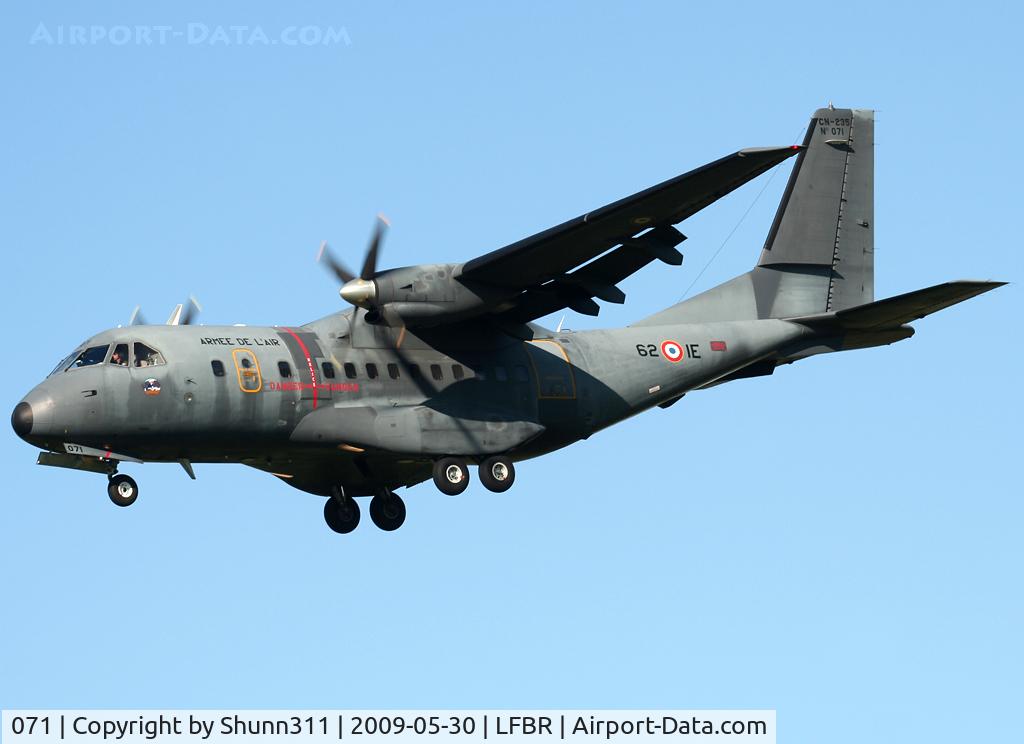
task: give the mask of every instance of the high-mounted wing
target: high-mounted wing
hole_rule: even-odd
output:
[[[465,263],[459,278],[493,286],[524,291],[506,314],[518,320],[531,320],[567,306],[596,316],[598,308],[592,297],[620,303],[625,297],[615,284],[656,258],[677,266],[683,259],[675,247],[685,239],[673,226],[800,151],[799,145],[790,147],[745,149],[532,236]],[[586,263],[615,247],[611,252],[590,264]]]

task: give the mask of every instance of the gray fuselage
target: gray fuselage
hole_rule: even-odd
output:
[[[518,461],[556,450],[648,408],[673,401],[689,390],[705,386],[811,334],[806,327],[779,319],[639,327],[585,332],[547,332],[533,325],[529,341],[485,326],[456,335],[409,331],[366,322],[362,311],[349,311],[296,328],[240,326],[132,326],[104,331],[87,341],[24,399],[31,407],[31,430],[25,437],[41,448],[63,453],[79,445],[145,461],[238,462],[271,472],[297,488],[324,495],[336,484],[357,495],[419,482],[430,477],[432,459],[448,454],[475,460],[500,452]],[[93,363],[76,368],[73,359],[91,348]],[[147,358],[135,351],[143,347],[157,353]],[[126,360],[114,353],[127,348],[131,353]]]

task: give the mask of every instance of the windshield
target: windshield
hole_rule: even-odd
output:
[[[51,376],[59,372],[66,370],[74,359],[81,353],[80,349],[76,349],[60,361],[49,374],[48,376]]]
[[[106,345],[90,347],[81,352],[67,368],[69,370],[93,365],[101,363],[105,358],[110,344]]]

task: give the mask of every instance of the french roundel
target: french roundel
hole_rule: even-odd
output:
[[[676,342],[671,340],[662,341],[661,347],[661,351],[664,358],[671,362],[676,363],[683,359],[684,353],[682,346]]]

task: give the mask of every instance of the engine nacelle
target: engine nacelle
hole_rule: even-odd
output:
[[[377,312],[386,322],[397,316],[407,325],[430,325],[435,322],[471,317],[487,310],[493,311],[498,303],[519,293],[497,288],[466,284],[457,278],[463,264],[425,264],[383,271],[370,281],[355,280],[342,288],[342,296],[355,304]]]

